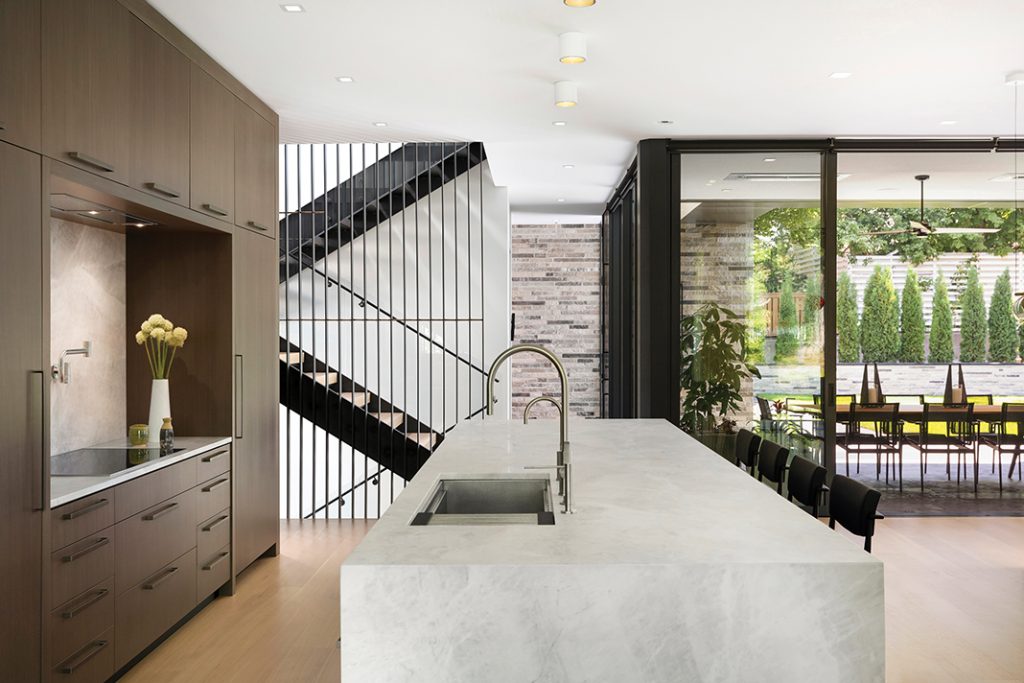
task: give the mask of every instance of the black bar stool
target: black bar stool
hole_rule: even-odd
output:
[[[785,472],[789,456],[789,449],[770,441],[764,440],[761,445],[758,462],[758,481],[762,481],[762,477],[769,481],[777,484],[777,492],[781,495]]]
[[[837,522],[844,528],[854,534],[865,538],[864,549],[870,553],[876,520],[885,518],[876,512],[881,496],[879,492],[857,481],[842,475],[836,475],[831,482],[829,502],[829,527],[834,529]]]
[[[827,470],[811,460],[800,456],[794,456],[789,466],[787,485],[788,495],[788,500],[793,501],[794,499],[800,503],[811,508],[811,514],[817,518],[819,510],[819,504],[823,491],[830,490],[825,484]]]
[[[735,456],[737,466],[748,470],[753,477],[753,472],[757,465],[758,459],[758,453],[762,440],[760,436],[746,429],[740,429],[736,437]]]

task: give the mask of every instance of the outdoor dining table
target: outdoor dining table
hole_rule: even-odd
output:
[[[996,403],[991,405],[985,404],[973,404],[973,416],[975,420],[982,420],[986,422],[1000,422],[1002,415],[1002,404]],[[919,422],[923,421],[924,405],[917,403],[900,403],[897,416],[901,420],[911,422]],[[820,405],[806,402],[791,402],[789,406],[789,412],[813,415],[820,415],[821,411]],[[848,421],[851,408],[850,404],[841,404],[835,406],[837,421],[842,422]]]

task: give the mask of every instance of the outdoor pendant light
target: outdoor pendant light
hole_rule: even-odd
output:
[[[559,81],[554,84],[555,96],[555,105],[564,108],[577,106],[578,101],[578,87],[577,83],[569,81]]]
[[[587,61],[587,53],[586,40],[584,34],[577,32],[567,32],[559,35],[559,58],[562,63],[569,64],[578,64]]]

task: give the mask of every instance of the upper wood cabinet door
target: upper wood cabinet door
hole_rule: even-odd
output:
[[[192,208],[229,222],[234,222],[234,184],[235,96],[215,79],[193,63],[191,69],[190,126],[190,204]]]
[[[45,0],[43,6],[42,29],[42,107],[43,147],[47,155],[123,183],[129,182],[131,105],[129,101],[131,69],[133,15],[115,0]]]
[[[43,348],[42,201],[41,160],[38,155],[0,141],[0,242],[5,246],[0,255],[0,318],[4,322],[0,330],[0,427],[0,489],[0,585],[4,588],[0,611],[0,658],[3,681],[38,681],[40,674],[40,635],[42,575],[43,380],[42,365]]]
[[[40,0],[2,0],[0,4],[0,139],[34,150],[40,150],[41,64],[41,17]]]
[[[189,206],[189,122],[190,62],[184,55],[139,20],[132,21],[131,146],[130,184],[137,188],[185,206]]]
[[[274,126],[240,100],[236,100],[235,167],[235,219],[236,225],[250,229],[275,239],[277,232],[277,143]]]

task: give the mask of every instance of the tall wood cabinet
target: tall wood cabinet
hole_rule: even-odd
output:
[[[41,63],[40,0],[4,0],[0,5],[0,139],[37,151],[40,144],[40,73]]]
[[[234,144],[236,111],[234,95],[196,64],[191,67],[190,140],[191,208],[229,222],[234,221]]]
[[[266,234],[270,237],[277,237],[277,195],[266,191],[267,187],[276,187],[277,167],[277,148],[276,131],[273,125],[241,101],[236,100],[235,145],[235,225]]]
[[[236,572],[241,570],[278,543],[280,513],[276,503],[279,499],[278,374],[276,363],[266,362],[277,357],[278,293],[276,273],[278,253],[276,241],[245,230],[236,230],[233,239],[235,361],[235,467],[235,550]]]
[[[0,253],[0,346],[0,443],[0,582],[4,592],[0,618],[0,659],[4,681],[38,681],[40,674],[41,640],[42,548],[44,473],[43,313],[44,309],[43,251],[41,157],[0,141],[0,242],[5,246]]]

